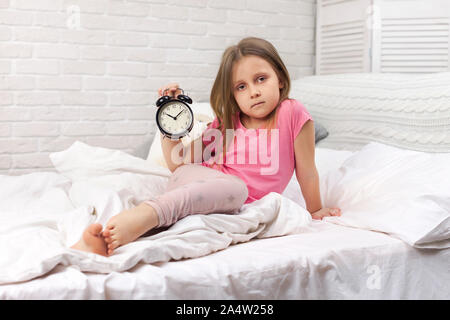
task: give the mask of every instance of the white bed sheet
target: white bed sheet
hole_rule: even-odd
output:
[[[149,264],[140,263],[125,272],[95,273],[83,272],[75,265],[66,266],[60,265],[39,278],[19,283],[0,285],[0,299],[450,299],[450,271],[450,249],[439,250],[414,248],[403,241],[383,233],[334,224],[326,221],[313,221],[309,228],[298,234],[265,239],[257,239],[230,246],[223,250],[199,258]],[[336,169],[352,152],[338,151],[331,158],[328,150],[318,148],[316,154],[319,173],[323,176],[327,170]],[[300,191],[293,188],[290,198]]]
[[[259,239],[231,246],[224,250],[199,258],[153,264],[139,264],[129,271],[106,274],[84,273],[74,266],[59,266],[45,276],[26,282],[0,286],[0,299],[450,299],[449,272],[450,250],[426,250],[414,248],[399,240],[382,233],[341,226],[315,220],[310,231],[299,234],[267,239]]]

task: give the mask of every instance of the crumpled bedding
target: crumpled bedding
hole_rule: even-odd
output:
[[[35,173],[19,176],[0,176],[0,273],[0,284],[29,280],[47,273],[58,265],[75,265],[82,271],[105,273],[126,271],[140,262],[151,263],[199,257],[224,249],[233,244],[248,241],[254,238],[273,237],[297,233],[308,227],[312,217],[306,210],[294,202],[276,193],[271,193],[259,200],[243,206],[238,214],[233,215],[217,213],[206,215],[191,215],[179,221],[169,228],[118,248],[112,256],[106,257],[69,248],[80,238],[85,228],[93,222],[106,223],[110,217],[164,191],[169,171],[162,168],[149,166],[146,162],[122,152],[89,146],[77,141],[68,150],[50,155],[55,167],[60,173]]]
[[[77,141],[68,149],[50,156],[57,172],[45,172],[16,176],[0,176],[0,284],[29,280],[47,273],[59,265],[76,266],[79,270],[103,273],[128,270],[140,262],[151,263],[205,256],[238,243],[247,242],[253,239],[274,237],[311,231],[311,216],[301,205],[283,195],[272,193],[257,201],[243,206],[239,214],[231,215],[218,213],[188,216],[167,229],[118,248],[112,256],[106,257],[69,248],[80,238],[85,227],[94,222],[105,224],[110,217],[164,191],[170,171],[164,168],[151,166],[146,161],[118,151],[90,146]],[[377,143],[371,143],[350,156],[338,167],[321,176],[321,195],[324,206],[342,208],[342,216],[325,218],[325,222],[385,233],[417,248],[445,249],[450,247],[450,170],[450,154],[433,154],[404,150]]]

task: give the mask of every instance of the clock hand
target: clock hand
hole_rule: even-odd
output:
[[[175,120],[176,120],[176,117],[174,117],[165,112],[164,113],[164,114],[170,117]]]
[[[176,120],[179,115],[186,110],[184,109],[178,113],[175,117],[174,120]]]

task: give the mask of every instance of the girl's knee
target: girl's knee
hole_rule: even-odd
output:
[[[248,190],[247,186],[243,180],[237,177],[232,177],[235,178],[235,183],[233,183],[233,190],[236,196],[236,200],[235,202],[239,207],[239,208],[244,204],[248,197]]]
[[[247,185],[243,182],[240,183],[241,187],[240,192],[242,195],[242,204],[244,204],[248,197],[249,192],[248,191]]]

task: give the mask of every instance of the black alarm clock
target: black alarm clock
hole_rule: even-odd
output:
[[[193,127],[194,123],[194,116],[192,110],[188,104],[192,104],[192,99],[186,95],[184,95],[184,89],[179,88],[183,93],[174,98],[164,94],[168,89],[164,91],[162,96],[156,101],[156,105],[158,108],[156,115],[156,122],[161,133],[172,140],[177,140],[189,134]]]

